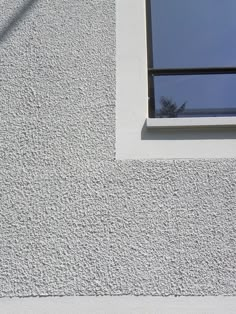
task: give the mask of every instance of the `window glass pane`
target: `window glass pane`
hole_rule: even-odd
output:
[[[236,30],[236,0],[151,0],[151,11],[153,46],[153,67],[157,68],[192,67],[213,67],[236,66],[236,42],[235,38]]]
[[[236,116],[236,75],[232,74],[225,75],[221,74],[222,75],[194,75],[162,76],[154,77],[154,87],[155,103],[156,117],[192,117],[227,116]],[[177,107],[172,105],[176,103]],[[185,105],[181,107],[185,102]]]

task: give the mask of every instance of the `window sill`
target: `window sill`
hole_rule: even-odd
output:
[[[147,128],[179,128],[200,127],[236,127],[236,117],[200,117],[198,118],[147,118],[146,120],[146,124]]]

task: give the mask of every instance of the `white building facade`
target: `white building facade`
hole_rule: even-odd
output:
[[[235,255],[236,158],[188,158],[182,159],[166,158],[116,158],[116,0],[74,0],[68,1],[30,0],[0,0],[1,15],[0,22],[1,78],[0,107],[0,164],[1,215],[0,242],[0,297],[64,296],[120,296],[124,295],[147,296],[234,296],[236,292]]]

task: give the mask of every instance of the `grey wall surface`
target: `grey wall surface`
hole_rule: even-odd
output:
[[[0,207],[0,296],[108,295],[232,295],[236,295],[235,249],[236,160],[124,161],[115,161],[115,0],[32,0],[28,2],[20,0],[0,0],[0,115]]]

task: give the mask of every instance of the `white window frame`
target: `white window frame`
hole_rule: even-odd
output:
[[[116,32],[116,44],[117,42],[116,61],[117,69],[116,76],[117,80],[116,89],[116,159],[186,159],[198,158],[236,158],[236,117],[198,118],[188,118],[168,119],[148,118],[148,93],[147,60],[146,19],[146,0],[116,0],[117,23]]]

